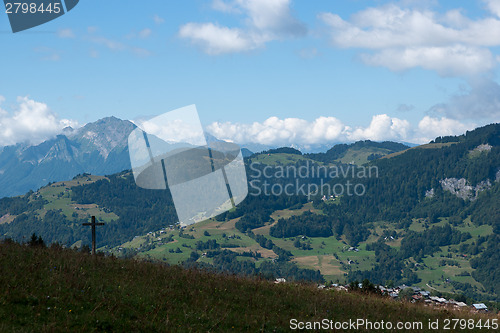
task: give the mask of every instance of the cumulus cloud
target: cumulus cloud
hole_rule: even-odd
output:
[[[472,76],[479,72],[485,72],[492,69],[496,66],[496,62],[490,51],[486,49],[471,47],[466,47],[462,45],[457,45],[448,47],[414,47],[402,49],[389,49],[373,54],[365,54],[361,55],[361,59],[368,65],[386,67],[394,71],[401,71],[416,67],[435,71],[442,76]]]
[[[474,78],[469,80],[470,88],[464,89],[459,93],[452,96],[448,102],[434,105],[429,111],[430,114],[443,116],[456,119],[481,119],[496,122],[500,121],[500,85],[496,82],[488,78],[482,77],[480,78]]]
[[[35,101],[26,97],[17,97],[17,104],[12,112],[8,112],[0,107],[0,146],[12,145],[18,143],[25,142],[33,144],[38,144],[62,132],[63,129],[68,126],[77,127],[78,122],[66,119],[61,119],[53,112],[49,108],[45,103]],[[6,99],[0,96],[0,104]]]
[[[312,121],[296,118],[290,118],[280,119],[272,116],[263,122],[255,122],[251,124],[246,124],[227,122],[214,122],[207,127],[207,131],[219,139],[241,143],[257,143],[267,145],[285,145],[298,144],[302,145],[321,144],[340,142],[349,142],[363,140],[383,141],[387,140],[396,141],[405,141],[419,143],[426,143],[438,136],[463,134],[465,130],[474,128],[475,124],[464,124],[458,121],[444,117],[436,118],[425,116],[419,123],[417,127],[412,126],[409,121],[389,116],[385,114],[374,115],[368,127],[352,127],[345,124],[340,120],[334,117],[320,117]]]
[[[385,114],[373,116],[370,125],[366,128],[359,128],[348,134],[348,138],[353,141],[369,139],[375,141],[394,140],[398,141],[405,140],[409,137],[410,131],[410,124],[407,120],[403,120],[396,118],[392,118]]]
[[[200,46],[205,53],[212,55],[248,51],[263,47],[268,42],[293,37],[303,36],[308,32],[305,25],[293,16],[290,6],[290,0],[235,0],[230,2],[221,0],[215,0],[212,4],[213,9],[232,14],[243,13],[245,17],[242,27],[228,27],[210,22],[206,23],[198,23],[192,22],[182,25],[179,30],[179,37],[190,40],[194,44]]]
[[[476,127],[474,124],[465,124],[460,122],[456,120],[443,117],[439,118],[433,118],[429,116],[426,116],[419,122],[418,126],[417,137],[415,138],[415,142],[426,142],[431,140],[439,136],[458,135],[463,134],[465,131],[470,130]]]
[[[484,0],[488,9],[489,10],[494,14],[499,17],[500,17],[500,1],[498,0]]]
[[[290,7],[290,0],[237,0],[235,3],[248,13],[248,19],[251,23],[251,26],[263,33],[272,35],[273,38],[303,36],[307,31],[306,26],[293,16]]]
[[[490,70],[495,67],[497,62],[488,48],[500,45],[500,20],[496,17],[490,17],[475,19],[468,18],[459,10],[451,10],[441,15],[427,9],[405,8],[392,4],[379,7],[370,8],[357,12],[347,21],[333,13],[322,13],[318,16],[329,28],[331,42],[335,47],[344,48],[356,48],[372,50],[371,53],[364,54],[360,57],[366,64],[376,66],[383,66],[395,71],[403,70],[416,67],[437,71],[442,76],[472,75]],[[493,13],[499,1],[487,1],[489,7]]]
[[[250,124],[243,124],[227,122],[223,123],[215,122],[211,124],[207,127],[208,132],[220,139],[233,141],[238,143],[251,142],[270,145],[275,144],[291,144],[296,143],[311,144],[329,142],[345,139],[345,132],[347,128],[341,121],[334,117],[320,117],[311,122],[297,118],[290,118],[280,119],[277,117],[271,117],[261,123],[257,122]]]

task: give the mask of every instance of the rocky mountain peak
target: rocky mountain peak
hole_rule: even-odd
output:
[[[126,148],[128,136],[136,126],[129,121],[120,119],[112,116],[101,119],[95,122],[89,123],[78,130],[72,135],[72,139],[76,140],[84,147],[88,149],[93,148],[97,149],[104,158],[107,158],[112,150],[118,147],[121,148]]]

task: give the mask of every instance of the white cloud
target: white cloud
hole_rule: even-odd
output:
[[[227,122],[223,123],[215,122],[207,127],[208,132],[220,139],[242,143],[247,142],[251,142],[263,144],[287,144],[300,143],[307,144],[322,143],[343,140],[346,128],[344,124],[339,120],[333,117],[321,117],[311,122],[302,119],[292,118],[280,119],[276,117],[271,117],[261,123],[257,122],[250,124],[243,124]]]
[[[356,48],[374,50],[369,54],[365,54],[360,58],[369,65],[383,66],[396,71],[417,67],[436,71],[443,76],[470,75],[491,70],[497,63],[488,47],[500,46],[500,20],[496,17],[489,17],[474,19],[464,16],[461,11],[456,9],[440,14],[427,9],[403,8],[393,4],[383,6],[363,10],[356,13],[347,21],[332,13],[323,13],[318,16],[329,28],[331,42],[335,47],[344,48]],[[499,1],[488,1],[492,9],[499,5]]]
[[[71,29],[61,29],[59,30],[58,30],[57,34],[59,38],[75,38],[75,35]]]
[[[494,14],[499,17],[500,17],[500,1],[498,0],[484,0],[488,9],[489,10]]]
[[[385,114],[373,116],[370,125],[366,128],[358,128],[348,134],[348,138],[352,141],[365,140],[367,139],[376,141],[393,140],[399,141],[408,139],[410,132],[410,124],[407,120],[403,120],[396,118],[392,118]]]
[[[290,37],[301,36],[305,35],[307,31],[305,25],[295,18],[292,14],[290,7],[290,0],[236,0],[237,4],[247,12],[252,26],[259,30],[265,34],[273,34],[277,38],[286,36]]]
[[[54,136],[62,131],[62,129],[68,126],[76,127],[78,125],[76,121],[65,119],[59,119],[57,115],[51,111],[46,104],[32,100],[27,97],[17,97],[17,106],[12,114],[0,108],[0,146],[10,145],[23,142],[27,142],[33,144],[38,144]],[[6,99],[0,98],[0,102]]]
[[[488,49],[471,47],[466,47],[462,45],[456,45],[448,47],[413,47],[402,49],[387,49],[374,54],[365,54],[361,55],[361,59],[368,65],[386,67],[394,71],[399,71],[417,67],[435,71],[442,76],[472,76],[477,73],[489,71],[496,66],[496,62],[491,53]]]
[[[264,47],[265,43],[275,40],[280,40],[286,38],[302,36],[307,33],[307,29],[304,24],[295,18],[292,14],[290,7],[290,0],[235,0],[231,2],[220,0],[215,0],[212,4],[212,8],[227,13],[244,13],[246,18],[242,27],[228,27],[213,23],[197,23],[191,22],[181,26],[179,30],[179,37],[190,40],[194,44],[200,46],[205,53],[213,55],[228,53],[233,53],[254,50],[254,49]]]
[[[394,47],[445,46],[461,43],[468,45],[483,46],[494,46],[500,44],[500,21],[491,17],[474,21],[462,15],[460,11],[453,10],[441,15],[427,10],[403,9],[394,5],[389,5],[377,8],[369,8],[353,15],[351,22],[345,21],[336,14],[328,13],[323,13],[318,16],[331,28],[331,40],[334,45],[345,48],[357,47],[371,49],[378,49]]]
[[[470,130],[476,127],[474,124],[465,124],[460,122],[456,120],[443,117],[439,118],[433,118],[429,116],[425,116],[418,124],[418,130],[417,135],[419,136],[415,138],[415,142],[421,142],[419,143],[427,142],[439,136],[455,135],[459,135],[464,133],[465,131]]]
[[[409,121],[402,119],[391,117],[385,114],[374,115],[368,127],[354,127],[348,126],[335,117],[320,117],[312,121],[296,118],[290,118],[280,119],[272,116],[263,122],[255,122],[251,124],[246,124],[226,122],[225,123],[215,122],[206,127],[209,133],[220,139],[240,143],[257,143],[267,145],[285,146],[293,144],[307,145],[316,144],[323,144],[339,142],[351,142],[361,140],[388,141],[404,141],[418,143],[426,143],[439,136],[463,134],[466,130],[473,129],[475,125],[469,123],[465,124],[445,117],[437,118],[426,116],[420,121],[416,127],[411,125]]]
[[[187,38],[191,40],[193,44],[199,45],[207,54],[214,55],[252,50],[261,46],[266,41],[256,36],[248,33],[237,28],[233,28],[223,27],[209,23],[200,24],[198,23],[189,23],[182,26],[179,31],[179,36],[183,38]]]

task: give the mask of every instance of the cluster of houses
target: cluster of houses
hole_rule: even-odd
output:
[[[411,289],[413,295],[411,295],[412,302],[424,302],[426,305],[440,307],[452,307],[462,309],[467,309],[468,305],[464,302],[460,302],[450,299],[449,300],[442,297],[432,296],[430,292],[417,287],[411,287],[404,285],[392,288],[381,286],[377,286],[383,295],[387,295],[395,299],[399,297],[399,294],[402,290]],[[336,284],[335,283],[330,286],[323,285],[318,285],[318,289],[342,291],[349,292],[349,286]],[[471,304],[470,310],[478,312],[487,312],[488,310],[487,306],[483,303]],[[286,278],[277,278],[274,282],[277,284],[286,282]],[[362,284],[359,283],[358,287],[362,289]]]
[[[329,196],[323,195],[321,199],[323,201],[333,200],[339,196],[337,195],[331,195]]]

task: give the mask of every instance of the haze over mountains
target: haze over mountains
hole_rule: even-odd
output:
[[[37,145],[22,143],[11,146],[0,147],[0,197],[20,195],[30,190],[35,190],[51,182],[66,180],[73,178],[76,174],[87,173],[95,175],[104,175],[116,173],[131,168],[127,144],[128,135],[136,127],[132,122],[114,117],[106,117],[77,129],[66,128],[63,133],[54,138]],[[297,144],[292,146],[304,153],[316,153],[327,152],[334,144],[312,145],[302,146]],[[277,147],[251,143],[241,144],[243,156],[247,157],[256,152],[275,148]],[[386,153],[402,150],[384,151],[376,148],[372,153],[380,157]],[[219,140],[207,133],[207,142]],[[364,151],[369,152],[369,148]]]

